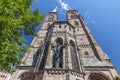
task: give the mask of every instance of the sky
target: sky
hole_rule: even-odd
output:
[[[48,12],[52,12],[56,11],[58,12],[59,20],[66,20],[66,11],[70,9],[73,9],[78,10],[78,11],[83,17],[85,21],[92,33],[97,42],[105,53],[109,56],[113,64],[119,73],[120,73],[120,39],[120,0],[35,0],[31,6],[31,9],[34,10],[35,8],[39,8],[41,14],[48,14]],[[29,44],[30,44],[33,37],[29,36],[27,37],[28,43]],[[39,30],[41,26],[40,26],[36,28],[36,32],[37,31]]]

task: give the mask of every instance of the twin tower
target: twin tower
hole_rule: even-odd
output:
[[[13,72],[13,80],[115,80],[118,75],[118,74],[115,69],[110,60],[106,55],[101,49],[99,45],[98,45],[90,31],[86,25],[83,19],[76,10],[69,10],[71,11],[67,11],[67,21],[58,21],[58,17],[56,12],[51,12],[47,15],[41,28],[39,32],[38,31],[38,36],[35,37],[32,42],[30,46],[31,46],[29,50],[22,59],[25,63],[17,66],[17,70],[14,74]]]

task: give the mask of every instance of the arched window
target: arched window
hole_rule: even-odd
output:
[[[78,21],[74,21],[74,25],[77,26],[79,25]]]
[[[71,40],[70,41],[70,49],[71,57],[72,65],[72,69],[76,71],[79,71],[79,66],[78,62],[77,55],[74,42]]]
[[[42,61],[41,61],[39,69],[43,69],[45,65],[45,61],[48,53],[50,42],[48,41],[45,45],[44,53],[43,54]]]
[[[54,16],[52,15],[50,15],[48,19],[49,21],[53,21],[54,20]]]
[[[77,17],[77,15],[73,13],[71,15],[71,19],[76,19]]]
[[[56,45],[54,49],[53,63],[53,68],[62,68],[63,66],[63,40],[61,38],[57,38],[56,41]]]
[[[24,72],[26,73],[23,73],[19,76],[20,80],[33,80],[35,76],[33,73],[29,72]]]
[[[61,28],[62,27],[60,23],[59,28]]]
[[[111,80],[109,79],[105,77],[107,76],[96,73],[94,73],[90,75],[88,80]]]
[[[38,57],[40,54],[40,52],[38,51],[34,54],[33,59],[32,65],[35,66],[37,62],[38,58]]]

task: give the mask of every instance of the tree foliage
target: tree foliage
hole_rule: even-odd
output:
[[[40,14],[38,9],[37,9],[33,11],[30,8],[31,5],[33,1],[31,0],[0,0],[0,70],[11,71],[12,71],[11,67],[11,63],[13,65],[17,65],[21,63],[22,61],[18,58],[18,54],[19,56],[26,52],[26,46],[23,46],[23,44],[27,41],[22,37],[23,33],[25,35],[35,35],[35,30],[36,26],[38,26],[43,18],[42,14],[41,16]]]

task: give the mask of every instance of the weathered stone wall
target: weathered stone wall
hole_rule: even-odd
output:
[[[114,80],[117,75],[118,77],[118,74],[112,64],[109,60],[109,59],[102,50],[95,40],[89,29],[85,23],[83,19],[76,10],[72,10],[67,12],[67,21],[58,21],[57,13],[52,12],[47,15],[43,24],[40,31],[38,32],[38,36],[36,36],[33,40],[31,44],[31,48],[29,50],[25,55],[23,58],[23,61],[25,61],[25,64],[21,64],[15,73],[13,73],[13,80],[18,80],[22,79],[18,77],[25,77],[34,74],[35,78],[33,79],[37,80],[89,80],[90,75],[95,74],[100,76],[104,76],[106,79],[104,80]],[[36,59],[38,55],[37,56],[38,51],[40,51],[39,55],[43,52],[39,50],[39,48],[43,50],[43,48],[41,47],[44,43],[46,37],[50,43],[49,48],[46,59],[45,60],[45,65],[42,73],[41,73],[38,68],[38,72],[34,72],[34,68],[36,65],[33,66],[33,62],[35,57],[37,54]],[[54,48],[56,45],[56,39],[57,39],[60,38],[63,40],[63,45],[65,45],[65,47],[63,49],[63,67],[59,69],[57,69],[53,68],[53,64]],[[76,71],[72,70],[72,62],[70,48],[70,40],[71,40],[74,42],[75,46],[75,51],[77,55],[76,57],[78,60],[78,64],[80,71]],[[48,30],[48,29],[52,29],[53,27],[53,32],[51,36],[51,37],[46,35]],[[36,63],[34,64],[37,64],[37,60]]]

